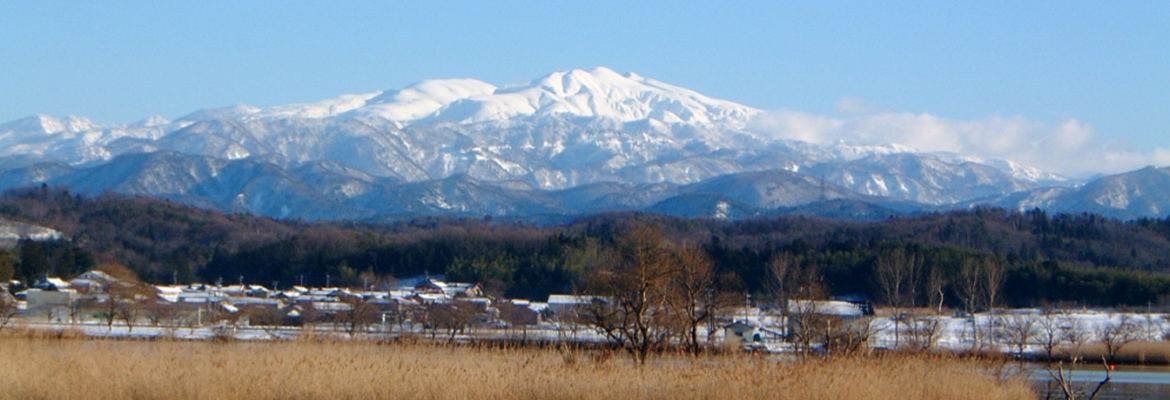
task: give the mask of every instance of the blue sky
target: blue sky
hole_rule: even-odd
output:
[[[602,66],[638,74],[760,108],[839,122],[836,131],[788,135],[836,139],[853,138],[839,129],[864,129],[873,115],[931,118],[952,127],[985,124],[994,129],[1021,129],[1020,135],[1059,137],[1073,123],[1077,148],[1107,148],[1127,166],[1170,160],[1170,93],[1170,2],[983,1],[973,2],[656,2],[634,1],[569,2],[551,1],[404,2],[214,1],[184,2],[135,1],[7,1],[0,4],[0,122],[37,114],[83,116],[105,123],[131,122],[154,114],[174,118],[198,109],[242,103],[263,106],[313,101],[345,94],[398,88],[424,79],[468,77],[499,84],[530,80],[556,70]],[[969,150],[970,145],[933,145],[929,135],[901,139],[938,150]],[[1035,153],[1026,161],[1047,166]],[[980,135],[978,128],[951,134]]]

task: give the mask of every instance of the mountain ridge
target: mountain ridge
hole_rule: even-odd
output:
[[[687,215],[755,215],[836,199],[869,203],[881,209],[883,203],[917,203],[921,211],[989,204],[1018,209],[1034,207],[1065,211],[1092,209],[1121,219],[1166,214],[1170,207],[1145,196],[1170,191],[1170,182],[1149,177],[1138,192],[1118,189],[1133,182],[1106,176],[1080,186],[1057,175],[1005,160],[987,160],[959,154],[919,152],[893,143],[882,146],[854,146],[842,143],[822,144],[780,139],[751,129],[751,120],[763,111],[634,74],[598,67],[554,72],[523,84],[499,86],[473,79],[426,80],[400,89],[341,96],[316,102],[269,107],[240,105],[198,110],[172,121],[158,116],[123,125],[102,125],[74,115],[63,119],[38,116],[0,124],[0,188],[43,183],[77,186],[84,194],[112,190],[163,197],[214,208],[288,218],[378,218],[399,213],[522,215],[652,209],[671,214],[669,204],[685,205]],[[136,154],[153,154],[150,163],[134,163]],[[587,195],[584,199],[565,198],[567,192]],[[1092,194],[1082,188],[1104,185]]]

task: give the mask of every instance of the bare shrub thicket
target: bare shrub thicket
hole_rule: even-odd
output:
[[[1139,328],[1131,316],[1123,314],[1119,316],[1109,318],[1108,320],[1098,327],[1098,340],[1105,348],[1106,356],[1109,362],[1116,362],[1118,352],[1126,345],[1138,339]]]
[[[373,299],[361,296],[348,294],[341,295],[340,301],[347,307],[333,315],[334,322],[341,326],[348,335],[352,337],[359,333],[364,332],[378,320],[380,314],[377,306],[373,303]]]
[[[709,330],[706,335],[701,335],[701,328],[715,323],[716,318],[730,303],[727,296],[718,294],[712,260],[696,247],[677,244],[669,240],[661,230],[647,225],[635,223],[623,235],[612,252],[600,252],[592,256],[599,260],[587,273],[584,280],[584,292],[594,297],[594,301],[584,307],[580,315],[581,319],[606,337],[609,342],[629,352],[639,364],[645,364],[648,355],[676,345],[693,354],[699,354],[713,332]]]
[[[996,335],[1000,342],[1006,344],[1015,354],[1016,358],[1023,358],[1025,352],[1033,342],[1037,334],[1041,332],[1039,321],[1040,320],[1036,315],[1026,314],[1011,314],[997,317],[995,325],[997,326]]]
[[[911,313],[906,316],[906,339],[904,348],[913,351],[923,352],[933,350],[938,342],[945,328],[945,320],[938,316],[926,315],[919,313]]]
[[[826,353],[832,355],[863,355],[871,352],[868,343],[871,337],[877,333],[872,322],[872,317],[863,317],[848,321],[844,321],[840,324],[834,325],[826,331],[826,336],[822,339],[825,345]]]
[[[1058,349],[1067,343],[1072,343],[1072,325],[1075,319],[1058,313],[1054,310],[1046,309],[1039,317],[1036,322],[1037,333],[1034,335],[1036,344],[1039,346],[1044,355],[1045,360],[1051,362],[1054,358]]]
[[[670,244],[661,230],[639,224],[634,226],[619,240],[618,249],[611,266],[593,269],[586,278],[586,285],[590,293],[600,297],[586,308],[586,317],[589,323],[600,331],[608,340],[629,352],[639,364],[644,364],[650,353],[663,348],[679,329],[668,305],[672,269],[670,263]]]
[[[788,255],[781,255],[772,259],[769,265],[771,290],[776,302],[787,322],[788,340],[794,344],[799,354],[806,355],[810,353],[814,344],[830,334],[831,323],[835,320],[832,316],[826,315],[819,302],[827,297],[828,291],[820,270],[814,265],[799,258]]]

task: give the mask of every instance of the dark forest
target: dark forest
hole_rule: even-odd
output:
[[[109,194],[87,199],[59,188],[42,187],[7,191],[0,199],[0,219],[42,225],[63,232],[65,240],[12,242],[0,249],[0,278],[32,282],[46,275],[68,278],[96,267],[131,274],[151,283],[250,283],[283,288],[291,286],[392,286],[396,278],[444,273],[448,280],[481,282],[491,295],[542,300],[552,293],[570,293],[632,224],[654,226],[676,243],[702,248],[714,263],[721,290],[746,292],[758,301],[767,302],[770,291],[769,265],[779,257],[815,270],[832,296],[863,296],[881,304],[883,298],[874,278],[875,264],[881,255],[899,251],[922,261],[912,303],[960,307],[962,269],[971,262],[1000,266],[1005,273],[1000,303],[1016,307],[1056,304],[1094,306],[1145,306],[1170,302],[1170,219],[1114,220],[1091,214],[1051,215],[1039,210],[1023,212],[985,208],[863,222],[790,216],[737,221],[675,218],[649,214],[617,213],[589,216],[563,225],[547,226],[479,219],[428,217],[386,224],[291,221],[209,211],[159,199]]]

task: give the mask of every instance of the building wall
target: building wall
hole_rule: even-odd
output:
[[[29,316],[37,316],[48,317],[54,308],[63,307],[70,307],[77,296],[75,291],[46,291],[33,289],[27,292],[27,312]]]

